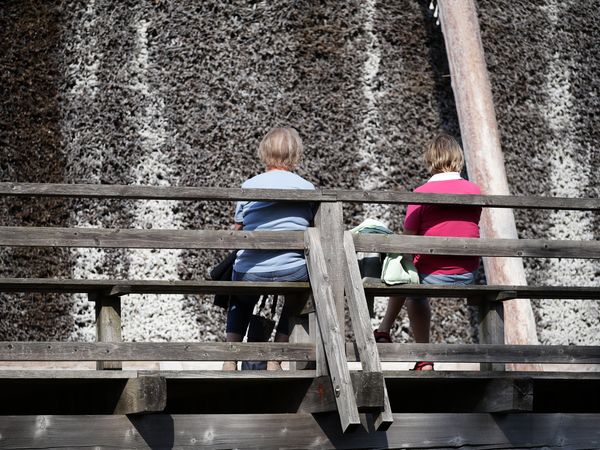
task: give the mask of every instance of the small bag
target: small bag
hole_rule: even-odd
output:
[[[235,262],[237,254],[237,250],[228,254],[222,261],[209,270],[209,275],[212,280],[219,281],[231,281],[233,273],[233,266]],[[213,303],[217,306],[227,309],[229,305],[230,298],[230,294],[215,294]]]
[[[401,254],[388,253],[385,258],[381,275],[381,280],[388,285],[401,284],[419,284],[420,282],[419,276],[413,263],[412,259]]]

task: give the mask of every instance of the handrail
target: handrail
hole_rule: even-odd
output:
[[[341,190],[327,189],[303,190],[265,189],[250,189],[230,188],[122,185],[62,184],[36,183],[21,183],[1,182],[0,187],[0,196],[85,198],[104,199],[165,200],[196,201],[206,200],[221,201],[252,200],[369,203],[394,204],[425,204],[473,206],[509,208],[580,210],[600,210],[600,198],[573,198],[530,196],[474,195],[460,195],[386,191]]]

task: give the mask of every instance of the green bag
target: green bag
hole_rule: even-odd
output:
[[[383,263],[381,278],[383,282],[389,285],[400,284],[419,284],[420,280],[416,269],[412,261],[412,259],[401,254],[388,253]]]

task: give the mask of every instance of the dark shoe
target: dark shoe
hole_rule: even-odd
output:
[[[412,370],[415,371],[423,371],[424,368],[428,366],[431,366],[431,370],[434,370],[434,363],[432,362],[421,361],[417,362]]]
[[[383,332],[376,330],[374,330],[374,335],[376,343],[392,343],[392,340],[389,332]]]

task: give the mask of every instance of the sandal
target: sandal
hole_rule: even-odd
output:
[[[374,335],[376,343],[392,343],[392,341],[390,333],[376,330],[374,330]]]
[[[424,368],[428,366],[432,366],[431,367],[432,372],[434,369],[434,364],[433,362],[419,361],[420,362],[416,362],[414,368],[410,370],[417,371],[423,371]]]

